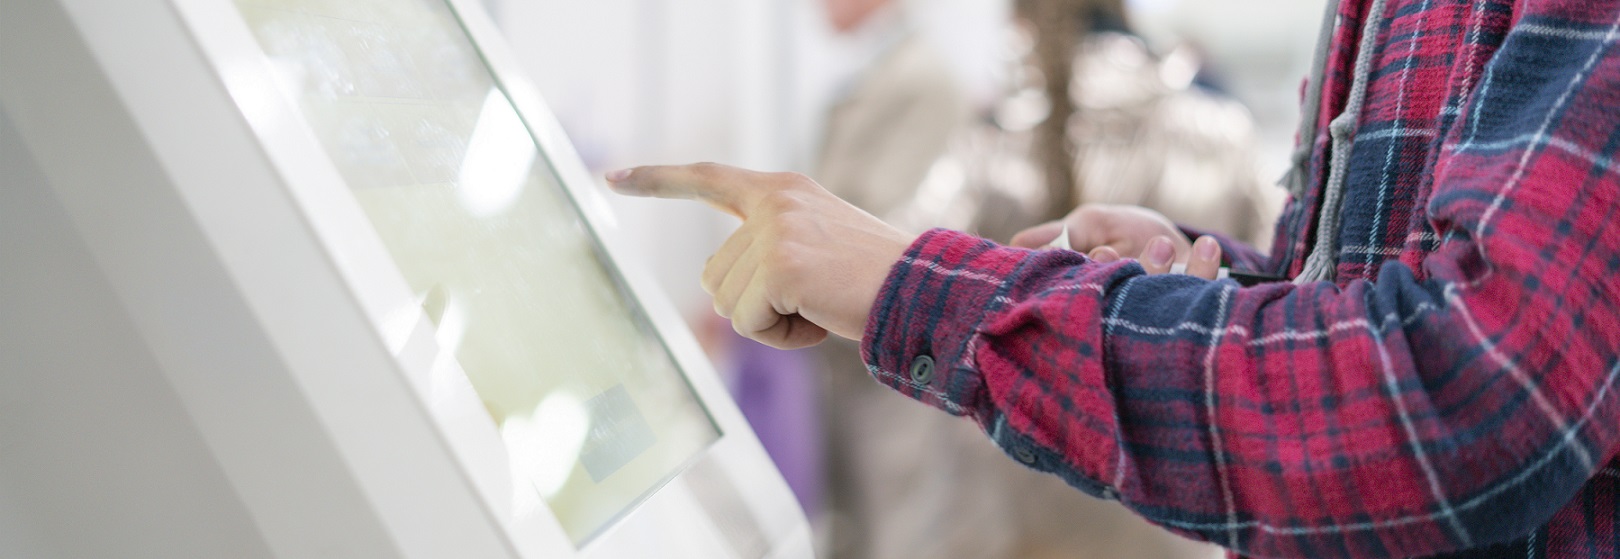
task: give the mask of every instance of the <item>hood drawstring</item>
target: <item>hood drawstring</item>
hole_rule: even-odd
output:
[[[1308,165],[1316,143],[1317,127],[1326,73],[1326,67],[1333,35],[1337,28],[1339,0],[1328,0],[1313,57],[1311,72],[1306,83],[1295,149],[1291,155],[1290,167],[1278,183],[1296,199],[1302,198],[1308,187]]]
[[[1331,138],[1331,164],[1315,231],[1315,245],[1295,283],[1330,280],[1335,277],[1341,218],[1340,208],[1344,195],[1351,151],[1358,126],[1358,118],[1365,104],[1367,88],[1377,46],[1377,37],[1385,17],[1386,0],[1375,0],[1365,16],[1353,74],[1353,82],[1344,110],[1330,122],[1328,130]],[[1316,76],[1314,81],[1319,82],[1325,78],[1325,62],[1323,74]],[[1314,115],[1305,115],[1308,120],[1314,121]],[[1313,89],[1320,90],[1320,85],[1312,85]],[[1312,141],[1314,145],[1314,124]]]

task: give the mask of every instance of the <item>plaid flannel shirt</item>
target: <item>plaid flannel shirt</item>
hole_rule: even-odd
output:
[[[1620,557],[1620,460],[1620,225],[1620,173],[1613,166],[1620,139],[1620,5],[1615,0],[1389,0],[1350,157],[1335,281],[1249,286],[1182,276],[1146,276],[1134,260],[1097,264],[1072,251],[1011,249],[945,229],[924,233],[892,269],[868,322],[862,353],[873,376],[907,396],[976,420],[1010,456],[1182,534],[1255,556]],[[1327,123],[1344,108],[1368,0],[1343,0],[1332,40],[1317,137],[1313,138],[1311,187],[1286,207],[1270,257],[1223,240],[1234,267],[1293,277],[1309,251],[1328,158]]]

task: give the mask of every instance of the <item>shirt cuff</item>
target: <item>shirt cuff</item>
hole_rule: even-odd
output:
[[[984,383],[972,356],[984,319],[1007,298],[1008,280],[1032,251],[1003,247],[971,235],[937,228],[921,235],[892,268],[869,315],[861,347],[863,361],[875,379],[901,393],[955,415],[969,415],[985,421],[975,412],[989,410],[989,402],[980,402]]]

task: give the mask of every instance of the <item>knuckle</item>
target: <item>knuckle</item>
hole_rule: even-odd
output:
[[[801,271],[809,253],[827,237],[822,224],[813,219],[800,216],[789,215],[779,220],[774,224],[767,262],[775,268],[792,271]]]
[[[1071,226],[1092,226],[1100,223],[1108,214],[1107,210],[1103,207],[1095,204],[1087,204],[1079,207],[1070,214],[1070,218],[1067,220]]]
[[[801,209],[804,205],[804,200],[800,194],[790,189],[775,189],[763,197],[761,203],[766,210],[774,214],[787,214]]]
[[[722,172],[723,166],[717,163],[711,162],[700,162],[689,165],[689,169],[693,175],[701,179],[711,179]]]
[[[711,256],[705,263],[700,276],[700,281],[705,290],[711,294],[716,294],[721,286],[725,277],[730,273],[729,267],[718,265],[715,256]]]
[[[711,295],[716,293],[720,284],[720,280],[724,276],[711,265],[705,267],[700,276],[700,283],[702,288]]]
[[[778,172],[771,175],[770,183],[774,185],[778,190],[796,193],[804,199],[808,200],[816,194],[825,192],[824,188],[813,179],[806,175],[795,172]]]
[[[795,172],[782,172],[775,174],[775,179],[785,187],[790,188],[806,188],[817,185],[813,179],[801,173]]]
[[[791,242],[785,242],[778,245],[766,258],[766,266],[763,270],[767,288],[774,291],[782,289],[785,283],[793,278],[802,276],[805,271],[804,266],[805,260],[796,248],[796,244]]]
[[[813,224],[809,221],[789,211],[776,221],[776,232],[778,236],[779,242],[796,240],[801,239],[810,232],[806,230]],[[779,251],[783,247],[778,247]]]

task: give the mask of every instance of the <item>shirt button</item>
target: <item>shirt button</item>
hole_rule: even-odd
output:
[[[930,356],[924,355],[918,355],[912,362],[910,368],[910,377],[913,382],[917,384],[925,384],[932,380],[934,373],[934,361]]]
[[[1013,449],[1013,456],[1019,461],[1027,465],[1034,465],[1036,461],[1036,457],[1030,449],[1023,447],[1017,447]]]

